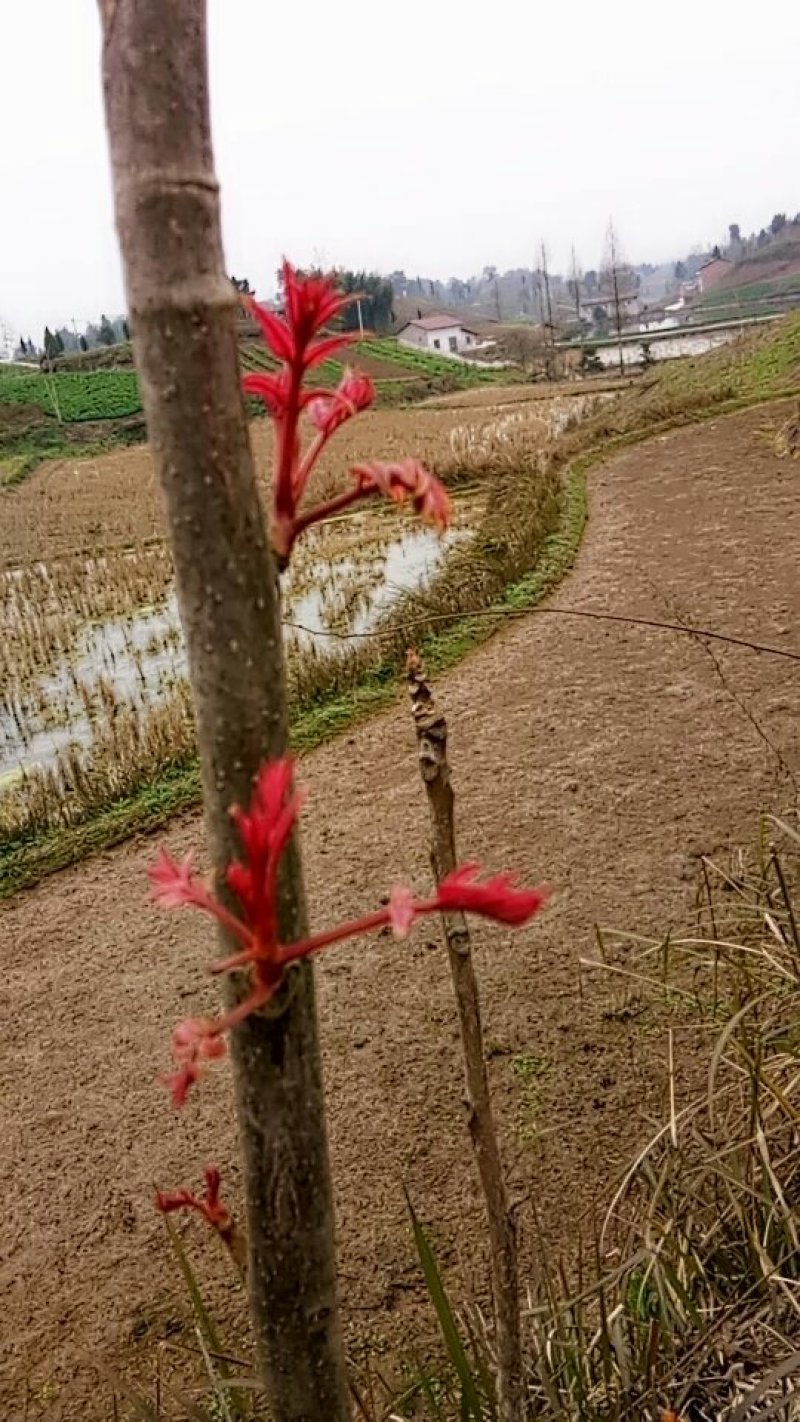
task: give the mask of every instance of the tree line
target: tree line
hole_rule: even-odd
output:
[[[772,245],[781,238],[787,228],[800,228],[800,211],[790,218],[785,212],[774,213],[769,223],[756,231],[743,236],[740,223],[733,222],[728,225],[728,240],[714,245],[709,252],[693,252],[674,263],[674,278],[679,281],[692,280],[700,266],[710,258],[725,258],[734,262],[738,262]]]
[[[37,345],[30,336],[20,338],[15,354],[18,359],[43,359],[52,360],[63,354],[82,352],[121,343],[130,340],[130,331],[127,319],[122,316],[110,318],[103,313],[98,323],[88,323],[82,331],[74,324],[71,330],[68,326],[45,326],[41,341]]]
[[[332,273],[324,273],[318,266],[298,271],[299,276],[334,276],[338,289],[354,298],[331,323],[332,328],[348,331],[362,330],[384,335],[391,330],[395,317],[393,306],[394,290],[391,279],[374,272],[337,269]],[[230,280],[237,292],[244,296],[256,296],[248,279],[231,276]],[[282,303],[282,270],[277,272],[278,304]]]

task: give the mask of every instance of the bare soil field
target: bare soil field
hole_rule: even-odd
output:
[[[488,1048],[504,1147],[518,1201],[524,1273],[535,1268],[537,1227],[555,1256],[571,1257],[579,1233],[665,1110],[665,1039],[657,1019],[629,1010],[607,978],[581,971],[580,958],[594,955],[594,925],[657,933],[693,921],[699,858],[750,841],[760,810],[782,808],[796,793],[800,664],[727,646],[659,630],[541,613],[519,619],[443,678],[437,688],[450,720],[462,855],[554,885],[553,906],[521,933],[475,927]],[[196,1183],[206,1161],[218,1162],[234,1206],[240,1191],[228,1067],[214,1068],[185,1112],[177,1115],[153,1078],[168,1065],[169,1032],[177,1017],[211,1008],[216,990],[201,975],[213,955],[211,933],[192,916],[162,916],[145,905],[146,873],[156,843],[141,839],[89,861],[0,906],[1,1011],[0,1120],[6,1165],[0,1279],[4,1307],[0,1368],[3,1419],[107,1420],[117,1372],[151,1386],[156,1348],[178,1346],[187,1332],[187,1306],[152,1203],[152,1188]],[[369,1351],[390,1370],[409,1338],[430,1332],[426,1300],[413,1253],[401,1188],[404,1181],[430,1230],[453,1297],[483,1291],[479,1198],[463,1129],[457,1031],[444,952],[432,923],[401,945],[386,938],[346,946],[321,961],[318,975],[348,1346],[355,1364]],[[798,464],[777,458],[764,434],[783,417],[774,406],[683,429],[626,451],[590,474],[590,523],[576,568],[548,605],[686,621],[800,652]],[[312,919],[318,926],[370,909],[396,879],[427,886],[427,818],[407,708],[399,705],[306,758],[299,774],[311,792],[302,835]],[[103,519],[105,536],[122,539],[159,528],[146,451],[135,450],[76,472],[47,470],[18,495],[54,541],[74,536],[63,490],[92,507],[93,480],[111,480],[118,494]],[[226,1268],[193,1224],[185,1234],[216,1317],[235,1348],[243,1312]],[[692,1080],[696,1025],[675,1024],[678,1105]],[[174,824],[164,838],[174,853],[203,848],[202,821],[194,816]],[[376,449],[379,414],[358,422],[358,438],[374,455],[391,453],[392,427]],[[433,411],[414,415],[424,444]]]

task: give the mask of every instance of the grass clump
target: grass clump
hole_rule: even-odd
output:
[[[538,1398],[558,1397],[564,1416],[603,1419],[650,1415],[659,1405],[685,1418],[784,1416],[785,1382],[797,1370],[800,1339],[800,1246],[796,1210],[800,1181],[800,1072],[796,1061],[800,1039],[800,906],[796,901],[800,872],[800,838],[796,822],[766,820],[752,854],[737,854],[727,867],[706,860],[696,929],[690,936],[619,944],[627,966],[674,1015],[674,988],[695,1011],[686,1026],[707,1040],[705,1081],[679,1110],[669,1081],[670,1115],[628,1171],[610,1206],[596,1245],[606,1274],[588,1289],[580,1278],[571,1298],[552,1277],[531,1316],[538,1345],[534,1373]]]
[[[696,1422],[796,1417],[800,1358],[800,1129],[800,901],[800,830],[797,816],[763,821],[755,849],[724,866],[705,860],[696,927],[690,936],[648,940],[606,934],[600,972],[613,968],[617,954],[669,1028],[669,1061],[681,1030],[703,1041],[693,1089],[678,1107],[671,1073],[666,1085],[670,1107],[662,1125],[628,1168],[586,1248],[561,1264],[543,1257],[525,1311],[528,1417],[557,1422],[632,1422],[657,1417]],[[474,1307],[454,1313],[440,1278],[433,1288],[430,1250],[420,1249],[420,1262],[442,1335],[447,1362],[438,1369],[451,1408],[440,1411],[428,1385],[431,1370],[420,1370],[421,1411],[401,1416],[497,1418],[491,1383],[492,1338]],[[521,1057],[514,1072],[524,1084],[536,1075],[536,1065]],[[470,1388],[462,1386],[466,1356]]]

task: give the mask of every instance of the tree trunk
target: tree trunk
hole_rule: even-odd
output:
[[[205,0],[99,0],[103,29],[103,79],[118,224],[139,380],[154,459],[164,493],[195,705],[209,840],[221,894],[223,868],[239,851],[228,808],[249,801],[253,775],[263,760],[286,752],[287,722],[277,579],[258,500],[238,374],[235,293],[224,272],[217,185],[213,165],[208,101]],[[246,1183],[251,1311],[274,1422],[344,1422],[350,1414],[336,1293],[332,1202],[312,969],[304,964],[265,1013],[253,1016],[233,1034],[232,1051]],[[281,931],[285,942],[304,934],[307,920],[297,847],[284,860],[281,884]]]
[[[467,1121],[485,1201],[489,1237],[497,1348],[497,1389],[500,1422],[522,1422],[525,1415],[521,1339],[516,1232],[507,1203],[505,1183],[493,1117],[491,1098],[484,1051],[478,984],[473,965],[469,929],[462,913],[442,914],[461,1033],[468,1112]],[[428,799],[432,826],[431,861],[437,883],[456,867],[454,798],[447,755],[447,724],[425,680],[423,667],[415,653],[408,653],[409,689],[417,738],[420,770]]]

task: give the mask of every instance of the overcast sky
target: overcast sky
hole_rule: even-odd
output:
[[[564,0],[546,5],[523,0],[332,0],[210,0],[213,119],[229,271],[250,277],[260,295],[270,294],[279,257],[442,277],[533,263],[536,243],[545,237],[554,269],[565,268],[573,241],[584,267],[599,264],[609,214],[613,214],[628,259],[659,261],[722,238],[730,221],[757,229],[777,210],[800,210],[800,7],[795,0],[649,0]],[[90,319],[125,308],[113,223],[99,77],[99,27],[94,0],[4,0],[2,18],[2,221],[0,225],[0,319],[40,340],[42,326]]]

